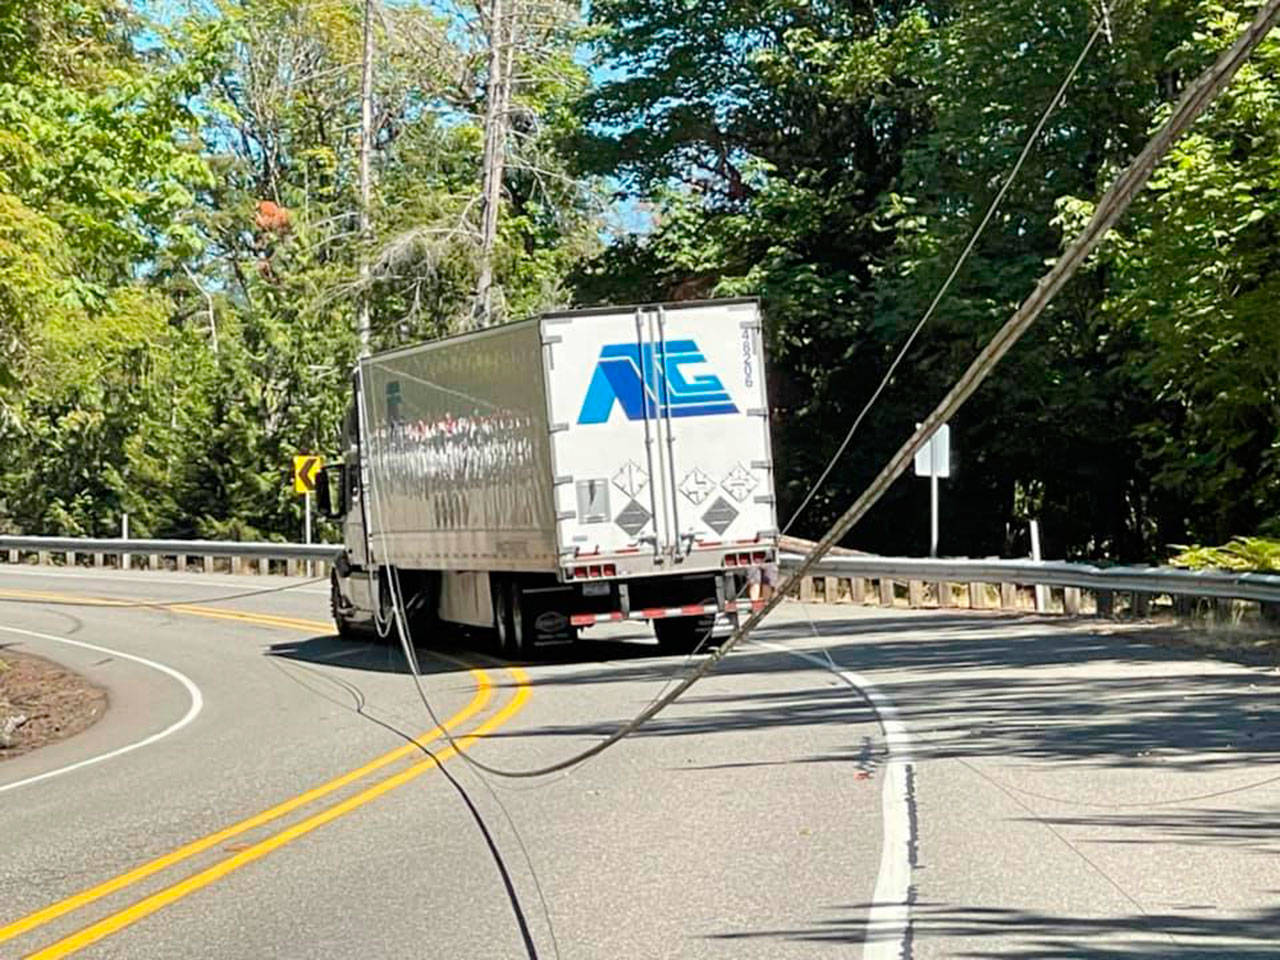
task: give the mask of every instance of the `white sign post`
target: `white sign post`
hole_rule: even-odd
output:
[[[304,526],[304,533],[305,543],[309,546],[312,542],[312,527],[311,492],[309,491],[304,494],[305,503]],[[306,572],[308,577],[314,576],[313,562],[309,557],[306,562]]]
[[[917,451],[914,463],[916,476],[930,478],[931,512],[930,557],[936,557],[938,552],[939,530],[939,478],[950,478],[950,430],[948,424],[942,424],[924,446]]]

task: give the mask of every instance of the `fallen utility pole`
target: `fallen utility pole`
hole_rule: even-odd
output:
[[[1267,0],[1247,30],[1183,93],[1168,120],[1101,198],[1089,223],[1014,314],[977,357],[955,385],[858,498],[789,575],[766,604],[738,626],[730,637],[671,689],[602,740],[568,758],[537,768],[509,770],[488,765],[466,753],[461,754],[469,764],[488,773],[509,778],[539,777],[572,767],[598,754],[633,733],[686,692],[717,665],[719,661],[781,603],[792,587],[811,570],[875,503],[912,462],[915,455],[942,424],[952,418],[1085,261],[1132,202],[1170,148],[1229,83],[1259,43],[1274,26],[1280,11],[1280,0]]]
[[[1280,11],[1280,0],[1267,0],[1250,26],[1219,59],[1183,92],[1170,117],[1100,199],[1089,222],[1048,273],[1038,281],[1036,288],[983,350],[937,407],[919,426],[867,488],[829,530],[778,591],[780,597],[810,570],[869,510],[907,468],[935,431],[961,408],[1091,254],[1141,190],[1170,148],[1226,87],[1246,60],[1275,24]],[[721,649],[722,654],[761,620],[777,603],[771,603],[749,619]]]

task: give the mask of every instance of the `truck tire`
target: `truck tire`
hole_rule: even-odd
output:
[[[529,644],[523,609],[518,587],[515,583],[504,580],[496,580],[493,585],[493,596],[495,608],[495,620],[500,655],[510,658],[526,658],[529,652]]]
[[[335,624],[338,636],[344,640],[351,641],[363,639],[359,631],[349,618],[342,614],[342,598],[336,572],[331,577],[331,614]]]

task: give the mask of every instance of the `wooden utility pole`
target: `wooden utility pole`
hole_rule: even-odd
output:
[[[483,160],[481,247],[480,271],[477,283],[473,322],[474,326],[486,326],[493,322],[493,254],[496,243],[505,161],[505,148],[511,65],[510,55],[504,60],[504,48],[513,39],[507,36],[507,25],[510,15],[504,8],[504,0],[490,0],[488,16],[490,45],[488,63]]]
[[[373,0],[365,0],[364,7],[361,101],[361,127],[359,165],[360,193],[359,228],[362,247],[360,253],[357,331],[361,356],[367,356],[371,353],[370,280],[370,250],[372,239],[371,200],[371,157],[373,133],[373,73],[374,39],[372,25]]]

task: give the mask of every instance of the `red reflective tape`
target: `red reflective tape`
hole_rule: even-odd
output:
[[[595,616],[591,614],[579,614],[570,616],[570,624],[574,626],[581,626],[590,625],[596,622]]]
[[[620,611],[615,611],[608,614],[608,618],[613,621],[620,621],[624,619],[624,614]]]
[[[641,616],[647,619],[654,619],[668,616],[666,608],[646,608],[641,611]]]
[[[700,604],[682,606],[680,609],[683,614],[692,614],[694,615],[706,612],[706,607]]]

